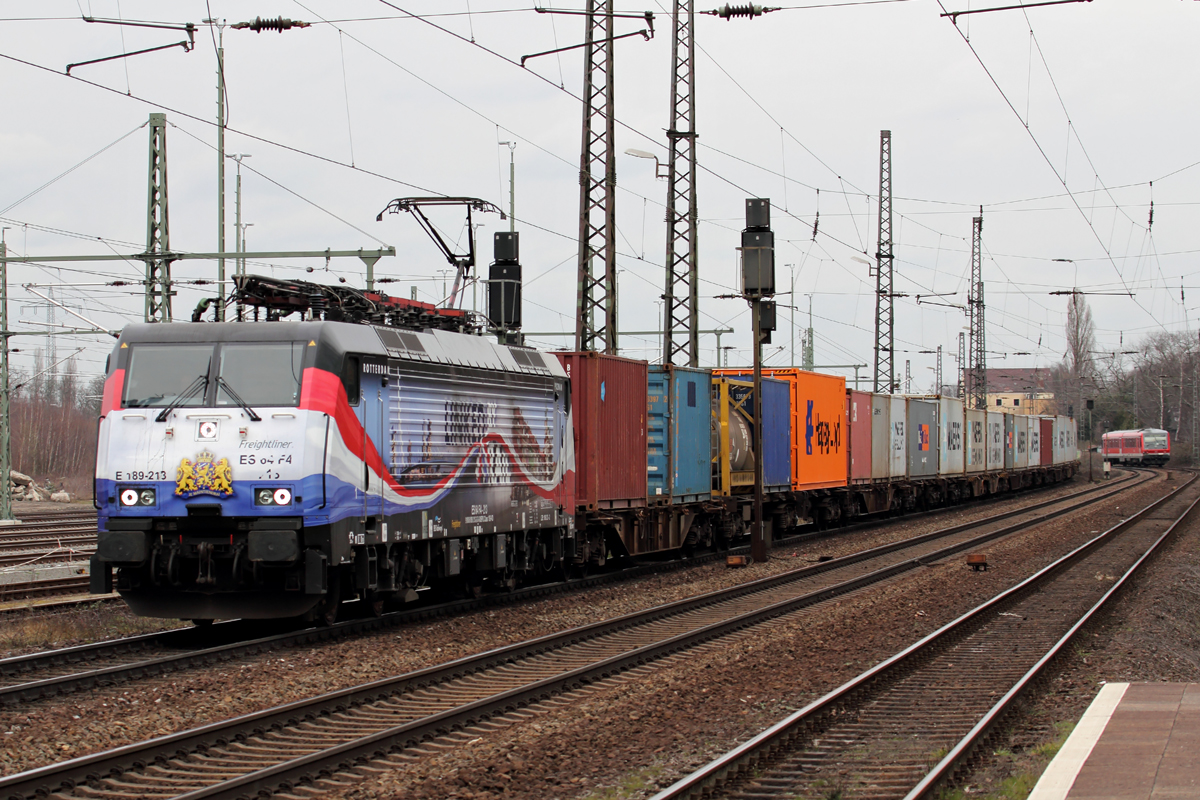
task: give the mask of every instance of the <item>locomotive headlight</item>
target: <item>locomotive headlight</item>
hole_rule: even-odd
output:
[[[156,505],[156,490],[152,488],[124,487],[120,489],[119,497],[121,505],[127,507],[148,507]]]
[[[261,487],[254,490],[254,501],[256,506],[283,506],[291,504],[293,497],[292,491],[287,488],[265,487]]]

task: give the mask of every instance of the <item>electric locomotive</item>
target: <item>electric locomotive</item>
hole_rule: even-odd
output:
[[[379,610],[387,599],[412,600],[418,588],[447,580],[477,591],[489,584],[514,585],[518,575],[548,572],[570,557],[574,542],[574,461],[569,381],[555,357],[450,330],[414,330],[341,321],[326,320],[129,325],[109,357],[99,433],[95,487],[100,532],[92,567],[92,591],[118,591],[137,615],[190,619],[336,616],[339,601],[356,596]],[[415,310],[404,300],[381,309],[374,319]],[[363,302],[390,300],[379,295],[359,295]]]

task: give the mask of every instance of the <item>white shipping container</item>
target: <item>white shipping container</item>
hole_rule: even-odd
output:
[[[986,411],[968,408],[965,412],[966,427],[965,434],[966,445],[965,450],[965,466],[968,473],[985,471],[986,467],[986,459],[987,439],[985,431],[986,421]]]
[[[998,472],[1004,469],[1005,446],[1004,435],[1004,414],[1000,412],[986,412],[986,440],[987,444],[986,467],[988,471]]]
[[[1028,417],[1024,415],[1013,415],[1013,431],[1015,447],[1014,460],[1014,469],[1026,469],[1029,465],[1029,432]]]
[[[889,464],[889,477],[896,479],[903,479],[907,477],[907,442],[906,419],[906,399],[902,396],[890,396],[889,401],[889,413],[891,436],[891,446]]]
[[[1040,466],[1040,417],[1031,417],[1028,419],[1029,429],[1029,435],[1028,466],[1033,467]]]
[[[965,464],[965,435],[963,403],[961,399],[942,396],[939,400],[939,413],[938,422],[940,439],[939,456],[939,475],[956,475],[964,472]]]

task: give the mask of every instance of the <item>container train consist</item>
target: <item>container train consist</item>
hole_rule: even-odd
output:
[[[1147,428],[1138,430],[1115,431],[1104,434],[1102,438],[1101,449],[1104,460],[1111,463],[1156,466],[1164,465],[1170,459],[1170,436],[1167,430]]]
[[[266,308],[268,321],[129,325],[109,357],[100,426],[95,485],[100,531],[91,574],[93,592],[118,590],[138,615],[181,618],[335,616],[342,599],[359,598],[378,610],[387,600],[410,601],[428,586],[475,592],[603,564],[609,559],[727,544],[747,532],[755,457],[763,458],[767,521],[776,533],[809,522],[830,526],[867,514],[912,510],[1065,479],[1078,468],[1074,420],[966,410],[957,398],[876,395],[846,389],[844,379],[796,370],[767,370],[763,383],[763,454],[752,451],[753,383],[744,372],[666,367],[595,353],[543,353],[465,333],[453,314],[422,304],[331,286],[319,301],[311,285],[250,278],[239,283],[239,299]],[[347,311],[350,300],[371,312],[358,322]],[[298,309],[303,321],[278,320]]]

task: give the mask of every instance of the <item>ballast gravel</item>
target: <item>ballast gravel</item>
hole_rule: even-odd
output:
[[[330,791],[349,797],[564,797],[581,795],[602,786],[616,796],[641,797],[809,700],[897,650],[1123,518],[1119,508],[1137,509],[1164,492],[1165,482],[1157,480],[1062,520],[1052,521],[1037,534],[990,545],[991,571],[974,573],[958,562],[941,564],[760,629],[729,644],[712,646],[654,670],[650,678],[584,693],[563,710],[534,716],[475,742],[395,765],[359,784]],[[511,606],[320,645],[233,660],[225,664],[0,710],[0,774],[9,774],[410,671],[507,644],[631,612],[803,566],[825,556],[834,557],[1077,490],[1082,484],[1076,481],[1054,489],[926,517],[906,518],[889,527],[819,538],[787,551],[775,550],[770,562],[735,571],[710,564]]]

